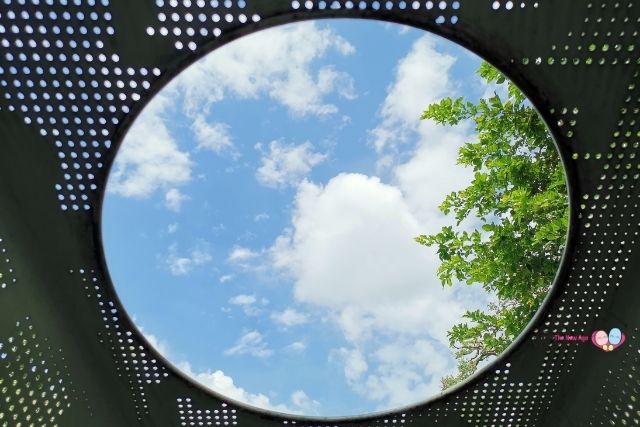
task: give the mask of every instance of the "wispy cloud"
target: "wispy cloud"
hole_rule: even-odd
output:
[[[268,346],[260,332],[254,330],[246,333],[239,338],[233,346],[224,351],[224,354],[232,356],[241,355],[250,355],[259,358],[267,358],[273,355],[273,351]]]
[[[158,94],[151,102],[135,122],[126,137],[119,151],[108,185],[108,191],[125,197],[146,198],[156,191],[169,191],[187,183],[192,179],[192,171],[193,163],[188,153],[180,149],[177,142],[171,134],[165,122],[166,111],[172,104],[169,94]]]
[[[347,99],[354,98],[353,80],[349,74],[330,65],[319,66],[317,62],[331,52],[344,56],[353,54],[356,48],[331,29],[321,28],[312,22],[293,25],[283,26],[247,36],[216,51],[214,55],[207,56],[184,72],[179,83],[185,91],[185,111],[193,116],[201,112],[207,113],[210,106],[230,95],[240,99],[255,99],[264,95],[288,109],[291,114],[297,116],[317,115],[324,116],[336,113],[338,108],[324,99],[333,92]]]
[[[183,194],[180,190],[176,188],[172,188],[165,193],[165,204],[167,208],[175,212],[179,212],[184,201],[189,200],[189,197]]]
[[[234,148],[230,131],[230,126],[226,124],[218,122],[208,122],[206,118],[201,114],[198,114],[191,125],[197,144],[197,148],[208,150],[218,153],[225,151],[231,151],[238,155]]]
[[[345,376],[348,381],[353,382],[359,380],[368,369],[368,365],[362,352],[357,349],[338,348],[331,352],[329,357],[330,361],[338,361],[342,362]]]
[[[205,241],[200,241],[197,245],[190,250],[187,254],[180,255],[178,252],[177,244],[171,245],[169,249],[169,255],[167,256],[166,263],[172,275],[176,276],[185,275],[191,272],[193,268],[207,264],[213,261],[213,257],[210,253],[209,244]]]
[[[155,335],[148,332],[140,325],[136,325],[147,340],[158,352],[168,359],[174,362],[176,367],[185,374],[206,387],[216,392],[235,400],[261,408],[288,413],[314,413],[312,412],[307,412],[307,408],[313,412],[318,405],[316,401],[309,399],[303,391],[299,390],[294,392],[290,398],[291,405],[280,403],[274,403],[266,394],[260,393],[252,393],[243,388],[236,385],[232,377],[226,374],[221,370],[212,370],[208,369],[200,370],[195,369],[188,361],[178,359],[176,360],[167,343]]]
[[[237,99],[254,99],[265,97],[284,107],[294,116],[328,116],[338,112],[338,107],[325,99],[332,94],[351,100],[356,96],[352,76],[332,65],[319,65],[319,61],[332,52],[345,57],[354,53],[356,48],[332,29],[322,28],[312,22],[288,26],[282,26],[244,37],[217,50],[214,54],[206,56],[183,72],[160,94],[155,96],[136,121],[126,136],[117,157],[107,191],[126,197],[146,198],[157,192],[165,192],[167,209],[177,210],[188,195],[179,189],[191,181],[194,164],[188,151],[193,148],[181,146],[171,132],[167,124],[178,112],[188,118],[197,148],[220,153],[226,152],[238,156],[228,124],[210,120],[208,116],[211,106],[229,97]],[[176,99],[183,99],[181,105],[176,103]]]
[[[405,339],[391,341],[380,347],[374,352],[372,358],[375,363],[375,367],[358,381],[353,383],[354,387],[362,394],[379,402],[379,409],[386,409],[399,406],[418,399],[433,395],[439,391],[439,382],[441,374],[451,372],[453,367],[450,359],[446,354],[438,350],[429,340],[421,339]]]
[[[230,274],[226,274],[228,275],[224,275],[219,278],[219,283],[223,284],[228,282],[232,280],[233,280],[234,276]]]
[[[261,144],[256,144],[256,149],[262,153],[261,164],[256,173],[257,180],[263,185],[272,188],[283,188],[289,186],[295,186],[316,166],[327,159],[328,155],[314,151],[313,146],[309,141],[299,145],[287,144],[280,141],[272,141],[269,145],[268,151],[264,150]]]
[[[409,53],[397,63],[395,80],[390,86],[385,99],[380,109],[381,124],[371,131],[373,145],[379,153],[395,149],[399,144],[406,143],[420,124],[419,118],[426,106],[451,94],[453,90],[449,72],[455,61],[454,57],[438,51],[434,37],[427,35],[417,40],[413,45]]]
[[[286,346],[285,349],[292,352],[299,353],[303,352],[306,350],[307,346],[304,342],[300,341],[296,341]]]
[[[247,316],[256,316],[262,313],[264,311],[259,307],[267,305],[269,301],[265,298],[259,299],[254,295],[240,294],[229,299],[229,303],[233,305],[241,307],[244,312]]]
[[[273,402],[267,394],[259,393],[252,393],[241,387],[236,385],[232,377],[219,370],[212,371],[208,369],[199,371],[193,368],[189,362],[184,361],[177,363],[176,367],[184,373],[206,387],[232,399],[260,408],[271,410],[283,413],[295,414],[316,415],[321,407],[320,402],[311,398],[302,390],[297,390],[292,393],[289,398],[289,404]]]
[[[237,305],[251,305],[256,303],[257,302],[257,298],[253,295],[240,294],[231,298],[229,301],[230,304]]]
[[[136,324],[136,326],[138,329],[149,343],[155,349],[165,357],[169,352],[168,344],[159,338],[155,335],[148,332],[140,325]],[[136,322],[136,319],[134,315],[133,321]]]
[[[283,311],[272,313],[270,317],[275,323],[281,326],[288,327],[300,325],[307,323],[309,319],[307,315],[296,310],[292,308],[288,308]]]
[[[428,340],[414,337],[401,336],[390,340],[379,346],[370,354],[366,354],[357,348],[341,348],[333,350],[330,354],[330,360],[343,365],[345,378],[357,393],[370,399],[378,402],[378,409],[382,410],[403,405],[434,394],[439,391],[439,381],[442,373],[448,373],[452,371],[453,365],[447,354],[440,351]]]
[[[264,221],[270,218],[269,214],[263,212],[254,216],[254,222],[259,222]]]
[[[317,414],[320,407],[320,402],[311,398],[302,390],[296,390],[291,396],[291,401],[295,407],[301,410],[308,415],[312,415]]]
[[[239,246],[235,246],[230,252],[227,258],[227,262],[236,263],[240,263],[248,261],[259,256],[259,253],[252,250],[248,248]]]

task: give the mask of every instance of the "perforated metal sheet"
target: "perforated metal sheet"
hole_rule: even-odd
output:
[[[163,0],[3,0],[0,4],[0,354],[0,426],[194,426],[235,425],[244,427],[285,425],[308,426],[559,426],[640,425],[640,309],[640,257],[638,191],[640,140],[639,52],[640,4],[634,0],[413,1]],[[522,88],[543,116],[557,141],[570,181],[571,223],[567,250],[553,289],[540,313],[504,355],[464,384],[422,404],[390,413],[345,419],[307,419],[255,410],[211,393],[181,375],[150,347],[128,318],[116,296],[106,268],[101,245],[100,211],[107,175],[122,137],[138,112],[163,85],[191,62],[225,43],[249,33],[286,22],[329,17],[380,19],[412,25],[451,39],[493,63]],[[618,349],[607,353],[591,345],[554,341],[554,335],[586,335],[616,326],[626,335],[626,342]]]

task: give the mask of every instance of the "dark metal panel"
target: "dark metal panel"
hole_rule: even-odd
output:
[[[153,426],[226,425],[369,426],[396,424],[423,426],[547,426],[636,425],[640,423],[639,330],[638,211],[639,135],[638,54],[639,6],[635,1],[500,0],[428,1],[229,1],[164,0],[131,2],[122,0],[5,0],[0,6],[0,290],[0,425],[140,425]],[[110,281],[101,246],[100,209],[107,175],[123,135],[144,105],[169,80],[199,57],[230,41],[263,28],[299,20],[337,17],[387,20],[411,25],[442,35],[474,51],[497,66],[525,91],[554,134],[567,171],[572,209],[570,240],[553,291],[538,315],[514,345],[493,364],[453,390],[420,405],[390,413],[347,419],[306,419],[254,410],[208,391],[186,379],[148,345],[124,312]],[[623,348],[608,354],[591,346],[553,342],[554,334],[584,334],[616,325],[628,336]],[[176,12],[179,20],[166,18]]]

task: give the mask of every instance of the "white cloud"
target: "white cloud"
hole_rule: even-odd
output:
[[[174,276],[185,275],[191,271],[191,267],[192,263],[189,258],[182,257],[178,257],[170,256],[168,263],[170,271]]]
[[[179,224],[177,223],[172,223],[167,226],[167,232],[168,234],[172,234],[176,232],[178,230],[179,226]]]
[[[458,148],[471,138],[465,124],[452,128],[444,128],[428,122],[421,127],[417,146],[407,161],[396,165],[392,171],[395,183],[402,192],[405,200],[412,213],[421,223],[423,227],[422,233],[434,233],[446,224],[451,224],[451,219],[443,216],[438,207],[439,203],[444,200],[445,196],[453,191],[459,190],[469,185],[473,177],[472,171],[457,165]]]
[[[177,364],[178,369],[201,384],[216,392],[235,400],[261,408],[282,412],[295,412],[285,405],[279,404],[274,404],[265,394],[259,393],[250,393],[243,388],[235,385],[233,378],[227,375],[221,370],[211,371],[213,370],[195,371],[188,362],[182,362]]]
[[[335,91],[342,97],[346,99],[352,100],[357,98],[353,80],[348,73],[336,70],[334,66],[324,66],[318,73],[318,86],[321,93],[330,93]]]
[[[357,174],[339,174],[323,186],[304,181],[298,188],[291,228],[280,236],[269,250],[273,265],[293,278],[295,299],[326,309],[353,348],[338,349],[331,357],[344,364],[345,377],[356,391],[386,407],[407,398],[404,403],[429,397],[421,393],[434,391],[440,377],[450,372],[453,361],[445,333],[460,319],[465,309],[469,307],[468,300],[460,298],[458,290],[441,287],[436,274],[438,262],[434,250],[416,244],[412,238],[426,230],[426,225],[413,212],[414,208],[401,188],[381,182],[378,178]],[[401,347],[416,346],[416,351],[431,345],[438,350],[431,356],[440,362],[421,365],[391,358],[384,342],[394,342]],[[393,368],[401,369],[402,379],[393,384]],[[472,305],[481,306],[484,297],[479,291]],[[391,386],[383,393],[375,390],[376,386]],[[371,353],[380,355],[371,359]]]
[[[412,239],[422,231],[422,227],[409,210],[399,189],[381,182],[378,178],[357,174],[340,174],[329,181],[325,187],[308,182],[301,183],[296,196],[293,220],[294,234],[290,236],[288,246],[273,248],[276,261],[286,259],[285,266],[296,277],[295,294],[299,300],[334,307],[342,307],[357,299],[366,304],[401,300],[424,288],[424,277],[433,277],[433,260],[429,264],[429,254]]]
[[[171,189],[185,184],[191,180],[192,168],[193,164],[188,153],[181,151],[166,125],[164,116],[165,112],[171,105],[170,94],[163,94],[155,96],[127,134],[118,153],[108,184],[108,191],[126,197],[147,198],[155,191]]]
[[[239,246],[235,246],[228,255],[227,262],[236,263],[240,263],[245,262],[254,258],[260,254],[248,248]]]
[[[340,348],[333,350],[330,354],[330,360],[334,360],[338,359],[342,361],[344,366],[344,374],[348,381],[353,382],[358,380],[368,369],[368,365],[362,352],[357,349]]]
[[[438,52],[436,38],[430,35],[425,35],[414,42],[410,52],[398,63],[394,82],[388,89],[386,98],[380,110],[381,124],[371,131],[374,146],[379,153],[389,149],[393,150],[398,144],[407,142],[411,135],[411,131],[420,126],[420,115],[428,105],[452,94],[453,89],[449,71],[456,59],[452,56]]]
[[[254,221],[254,222],[258,222],[266,220],[270,218],[270,216],[266,213],[263,212],[256,215],[255,214]]]
[[[169,249],[169,254],[166,260],[168,266],[171,273],[176,276],[185,275],[191,272],[194,267],[202,266],[211,262],[213,258],[209,251],[209,246],[207,242],[201,241],[186,255],[179,255],[176,244],[171,245]]]
[[[262,334],[254,330],[246,333],[241,337],[237,341],[233,346],[223,352],[227,355],[243,355],[247,354],[259,358],[266,358],[273,355],[273,351],[269,349],[268,345],[264,340]]]
[[[275,312],[271,314],[271,318],[275,323],[285,327],[288,327],[300,325],[307,323],[309,320],[307,315],[296,310],[291,308],[288,308],[281,312]]]
[[[234,297],[232,297],[229,301],[229,303],[235,305],[248,305],[255,304],[257,300],[257,298],[253,295],[252,295],[241,294]]]
[[[330,360],[343,363],[344,376],[356,392],[378,403],[377,410],[384,410],[406,405],[411,402],[427,398],[439,391],[440,373],[450,373],[454,366],[446,348],[439,349],[426,339],[410,339],[400,336],[389,340],[373,349],[368,364],[366,355],[357,348],[341,348],[333,350],[330,355]]]
[[[175,212],[179,212],[182,204],[184,201],[189,199],[189,197],[185,195],[179,190],[176,188],[172,188],[165,193],[165,206],[169,209]]]
[[[135,325],[152,347],[165,357],[169,352],[168,348],[168,344],[160,339],[156,336],[150,333],[146,332],[144,328],[137,324]],[[134,315],[134,324],[136,320]]]
[[[210,370],[196,371],[189,362],[184,361],[177,364],[177,368],[187,375],[206,387],[231,399],[260,408],[290,414],[303,414],[310,415],[317,414],[320,403],[316,400],[312,399],[302,390],[297,390],[292,393],[290,397],[291,405],[274,403],[266,394],[260,393],[251,393],[235,384],[233,378],[227,375],[221,370],[214,371]]]
[[[256,177],[261,184],[271,188],[282,188],[288,186],[295,186],[316,166],[327,159],[327,155],[313,151],[313,146],[309,141],[298,145],[286,144],[280,141],[272,141],[269,145],[269,149],[268,154],[264,152],[261,145],[257,143],[256,148],[262,152],[261,164],[256,173]]]
[[[211,261],[212,257],[208,251],[205,247],[202,245],[192,250],[191,255],[192,260],[195,265],[202,265],[207,263]]]
[[[284,347],[286,350],[298,353],[305,351],[307,347],[305,343],[301,341],[296,341]]]
[[[296,390],[291,396],[291,401],[295,407],[301,410],[305,414],[309,415],[316,414],[321,404],[316,400],[312,399],[302,390]]]
[[[262,313],[262,310],[257,306],[258,298],[254,295],[240,294],[233,297],[228,302],[233,305],[240,306],[244,312],[248,316],[256,316]],[[259,304],[265,305],[268,304],[268,300],[262,299]]]
[[[267,395],[260,393],[251,393],[240,387],[235,384],[233,378],[227,375],[221,370],[214,371],[210,370],[196,371],[188,361],[181,360],[176,363],[176,367],[186,375],[212,390],[225,396],[238,401],[261,408],[276,411],[290,413],[300,413],[303,408],[301,405],[296,405],[296,401],[301,404],[307,403],[304,397],[297,391],[293,393],[298,397],[295,400],[291,398],[297,408],[292,407],[282,404],[274,404]],[[147,340],[157,351],[169,360],[173,360],[172,355],[166,343],[154,335],[147,332],[140,325],[136,325],[137,327]]]
[[[227,274],[228,275],[224,275],[219,278],[219,283],[221,283],[223,284],[228,282],[232,280],[234,277],[233,275]]]
[[[178,83],[185,91],[185,110],[194,117],[201,112],[206,113],[211,105],[224,99],[227,94],[242,99],[250,99],[267,96],[288,109],[290,113],[297,116],[312,115],[323,116],[336,113],[339,108],[323,99],[333,92],[348,99],[354,98],[353,81],[348,74],[331,66],[317,66],[315,62],[332,52],[342,55],[350,55],[355,51],[354,47],[331,29],[323,29],[311,21],[274,28],[246,36],[217,50],[214,54],[205,57],[182,73]]]
[[[221,370],[195,370],[188,361],[179,359],[174,365],[186,375],[202,385],[214,391],[234,400],[260,408],[290,414],[316,414],[320,405],[318,401],[312,399],[302,390],[297,390],[292,393],[289,400],[291,404],[275,403],[264,393],[252,393],[236,385],[232,377],[227,375]],[[136,324],[137,327],[151,345],[162,355],[171,361],[175,361],[174,355],[169,350],[169,345],[157,336],[147,332],[142,326]],[[136,322],[135,314],[132,319]],[[256,341],[261,342],[261,338]]]
[[[192,120],[190,126],[199,149],[206,149],[218,153],[226,151],[236,155],[229,127],[226,123],[208,121],[210,106],[230,96],[240,99],[270,98],[287,109],[294,116],[327,116],[338,112],[337,106],[324,100],[328,95],[335,94],[347,99],[353,99],[355,95],[353,79],[347,73],[329,65],[321,66],[317,63],[329,53],[337,53],[344,56],[352,54],[356,49],[332,29],[322,28],[312,22],[308,22],[274,28],[244,37],[219,49],[186,69],[146,107],[127,134],[119,151],[108,185],[108,191],[126,197],[146,198],[157,191],[174,191],[166,194],[167,208],[176,210],[187,196],[174,192],[192,180],[193,162],[187,152],[177,142],[167,126],[167,118],[174,114],[175,100],[183,97],[182,111]]]
[[[233,144],[229,125],[218,122],[209,123],[203,115],[200,114],[195,117],[191,126],[195,136],[197,144],[197,148],[204,149],[219,153],[225,150],[229,150],[233,149]]]
[[[385,22],[384,24],[383,22],[383,27],[386,31],[393,32],[399,35],[404,35],[408,33],[413,30],[415,31],[415,28],[407,25],[404,25],[395,23]]]
[[[433,375],[433,373],[449,373],[454,366],[446,351],[438,350],[429,340],[418,340],[406,342],[401,340],[397,340],[384,345],[375,351],[373,358],[377,363],[375,370],[353,385],[364,395],[379,402],[378,409],[382,410],[404,405],[418,399],[426,399],[439,391],[439,385],[440,375]]]

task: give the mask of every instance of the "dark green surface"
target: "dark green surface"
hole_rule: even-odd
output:
[[[512,10],[492,8],[493,0],[462,0],[454,11],[450,1],[427,10],[422,0],[419,11],[411,10],[412,2],[382,2],[378,11],[371,8],[373,1],[362,2],[367,9],[348,8],[350,2],[328,2],[339,7],[319,10],[320,1],[313,1],[314,10],[292,9],[289,0],[246,1],[246,8],[205,5],[201,10],[196,1],[159,5],[154,1],[56,2],[6,1],[0,5],[0,39],[9,43],[0,56],[0,246],[0,272],[8,285],[0,294],[0,426],[136,426],[174,426],[207,425],[206,410],[227,411],[228,421],[244,427],[280,425],[315,426],[370,426],[398,424],[422,426],[585,426],[640,424],[639,298],[638,188],[640,127],[638,22],[640,7],[635,1],[604,1],[548,0],[515,2]],[[100,209],[107,173],[123,133],[147,101],[172,77],[202,55],[231,40],[262,28],[297,20],[331,17],[371,18],[406,23],[440,34],[470,49],[496,65],[526,93],[551,128],[566,167],[571,199],[571,224],[566,254],[549,299],[521,337],[494,363],[460,386],[423,404],[391,413],[339,420],[311,420],[257,411],[223,399],[186,380],[146,344],[119,304],[106,269],[101,246]],[[250,23],[221,24],[222,36],[205,40],[188,38],[184,27],[180,38],[160,35],[157,13],[200,13],[246,13]],[[593,330],[620,327],[627,337],[625,345],[608,354],[589,344],[564,344],[553,342],[554,333],[590,335]],[[58,151],[68,156],[73,151],[90,153],[92,180],[82,164],[82,177],[65,179]],[[112,91],[113,102],[104,81],[116,84],[118,66],[130,80],[150,82],[149,90],[139,90],[142,100],[132,101],[130,86]],[[159,383],[147,383],[139,366],[156,366]],[[51,21],[49,11],[72,12],[74,19]],[[56,148],[54,130],[73,134],[64,138],[64,148]],[[74,35],[53,33],[53,25],[75,28]],[[89,197],[73,211],[70,195]],[[435,24],[441,14],[448,21],[455,13],[458,24]],[[47,27],[47,33],[28,33],[27,25]],[[91,86],[90,66],[97,71],[98,89]],[[28,80],[47,82],[47,87],[28,87]],[[88,149],[78,149],[80,139],[90,141]],[[75,186],[72,190],[57,190],[55,184]],[[194,53],[186,47],[191,40],[198,44]],[[258,13],[262,20],[252,23],[251,15]],[[148,26],[155,28],[155,36],[146,35]],[[176,40],[184,44],[182,51],[173,47]],[[99,13],[99,20],[88,19],[91,12]],[[102,66],[110,70],[108,77],[100,74]],[[73,73],[76,66],[83,67],[83,75]],[[126,68],[135,68],[133,77],[127,76]],[[63,67],[68,65],[72,74],[64,76]],[[77,188],[95,183],[95,190]],[[52,62],[44,59],[46,52],[54,55]],[[63,115],[71,121],[63,127]],[[43,65],[42,76],[34,71]]]

